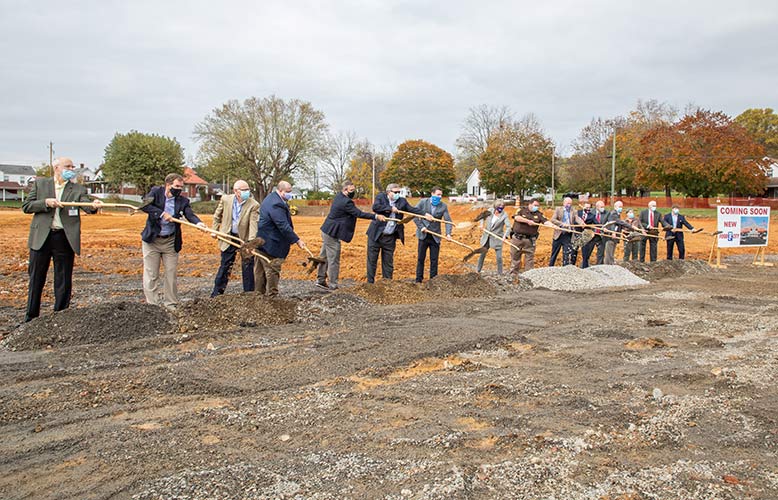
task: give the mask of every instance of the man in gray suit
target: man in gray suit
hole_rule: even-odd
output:
[[[41,303],[41,297],[50,264],[53,258],[54,266],[54,292],[55,296],[54,311],[65,310],[69,305],[72,293],[72,276],[75,254],[80,254],[80,225],[79,208],[62,206],[63,202],[91,203],[91,208],[81,208],[88,213],[96,213],[102,204],[99,200],[92,200],[85,187],[74,182],[76,176],[72,160],[68,158],[57,158],[53,163],[53,178],[38,178],[32,186],[30,194],[24,203],[22,209],[24,213],[34,214],[31,222],[28,243],[30,250],[28,273],[30,277],[25,322],[39,316]]]

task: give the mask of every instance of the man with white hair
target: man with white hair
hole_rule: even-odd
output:
[[[655,200],[651,200],[648,204],[648,208],[641,211],[639,218],[641,225],[645,228],[647,233],[655,236],[659,235],[659,227],[661,226],[662,214],[656,210],[657,204]],[[650,261],[654,263],[657,259],[657,252],[658,238],[654,238],[648,237],[639,250],[639,262],[645,262],[646,247],[648,243]]]
[[[256,236],[259,216],[259,203],[251,197],[251,190],[246,180],[238,180],[233,184],[233,194],[226,194],[221,197],[214,213],[212,229],[238,237],[245,242]],[[230,272],[235,260],[238,248],[220,240],[219,245],[221,252],[221,262],[214,281],[214,287],[210,297],[215,297],[224,293],[228,283]],[[255,291],[254,267],[254,257],[241,256],[241,264],[243,292]]]
[[[23,213],[34,214],[31,222],[28,246],[30,250],[28,271],[30,276],[25,323],[39,316],[42,293],[51,261],[54,261],[54,310],[59,311],[68,308],[72,293],[72,275],[75,255],[80,253],[80,226],[79,207],[64,207],[63,202],[91,203],[91,208],[80,208],[86,212],[94,215],[102,204],[100,200],[92,200],[84,186],[75,183],[76,175],[73,162],[70,158],[57,158],[53,163],[53,178],[38,178],[32,186],[30,193],[22,207]]]
[[[553,267],[560,251],[562,251],[562,266],[571,265],[572,249],[571,232],[556,229],[553,234],[551,254],[550,256],[549,267]],[[580,226],[585,223],[572,208],[572,198],[566,196],[563,200],[563,206],[556,208],[554,213],[550,221],[554,225],[568,230],[572,230],[574,226]]]

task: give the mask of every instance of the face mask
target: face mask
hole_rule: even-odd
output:
[[[564,205],[564,209],[567,211],[570,211],[571,207],[571,205]]]
[[[349,197],[347,198],[353,199],[355,195],[355,191],[351,191],[353,192],[348,192],[345,194]]]
[[[529,207],[531,212],[537,212],[539,207],[534,205]]]
[[[175,188],[171,187],[170,189],[170,193],[173,197],[177,197],[180,196],[183,190],[182,188]]]
[[[621,213],[622,213],[623,208],[621,207],[617,207],[616,206],[615,211],[620,214]]]
[[[440,204],[441,200],[441,196],[434,195],[430,197],[431,204],[434,206],[438,206]]]
[[[628,212],[627,217],[631,219],[634,218],[634,212]]]
[[[678,215],[679,213],[679,209],[673,209],[672,212],[674,215]]]
[[[598,209],[600,213],[605,213],[605,208],[603,207]]]
[[[75,171],[73,170],[67,169],[62,171],[61,176],[63,180],[68,181],[75,179],[77,175]]]
[[[293,196],[294,195],[290,192],[284,192],[283,195],[284,200],[288,201],[292,200]]]
[[[245,191],[241,190],[240,193],[240,197],[242,201],[246,201],[251,196],[251,192],[249,191]]]
[[[495,212],[500,213],[502,213],[504,209],[504,207],[496,207],[495,210]]]
[[[585,208],[584,207],[583,212],[586,213],[590,212],[590,208]]]
[[[653,206],[649,206],[650,211],[654,212],[656,209],[657,208]]]

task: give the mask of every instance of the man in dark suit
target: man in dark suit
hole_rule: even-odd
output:
[[[154,186],[144,198],[145,205],[140,209],[148,214],[145,228],[142,232],[143,276],[143,289],[147,303],[174,309],[179,303],[176,274],[177,270],[178,255],[182,247],[182,234],[180,225],[173,221],[183,216],[192,223],[204,228],[205,224],[192,211],[188,198],[182,195],[184,184],[182,175],[175,173],[166,175],[164,186]],[[160,279],[160,264],[164,265],[164,276]]]
[[[555,228],[552,238],[552,245],[549,263],[549,267],[553,267],[561,250],[562,253],[562,266],[571,265],[572,233]],[[555,225],[567,229],[572,229],[576,226],[582,226],[584,222],[572,208],[572,198],[566,196],[563,200],[563,206],[556,208],[550,221]]]
[[[424,269],[427,251],[429,250],[430,262],[429,279],[437,276],[441,237],[425,232],[429,230],[441,234],[445,234],[447,239],[451,239],[452,226],[448,223],[443,230],[440,222],[416,218],[413,220],[417,226],[416,235],[418,241],[416,275],[415,282],[420,284],[423,280]],[[417,208],[429,214],[434,218],[451,222],[451,218],[446,205],[442,200],[442,188],[433,186],[430,198],[424,198],[417,204]]]
[[[34,214],[31,223],[28,244],[30,250],[28,271],[30,276],[25,323],[40,315],[41,297],[50,264],[53,258],[54,266],[54,292],[55,296],[54,311],[65,310],[69,305],[72,293],[72,276],[75,254],[80,254],[80,225],[79,208],[62,206],[62,202],[74,202],[91,203],[93,207],[82,210],[93,215],[102,204],[99,200],[92,201],[85,187],[74,182],[76,176],[72,160],[68,158],[58,158],[53,163],[53,178],[38,178],[32,186],[30,193],[22,207],[23,212]]]
[[[589,260],[595,248],[597,249],[596,262],[597,266],[603,264],[605,252],[605,240],[602,230],[597,228],[601,228],[608,220],[610,214],[606,210],[604,202],[600,200],[595,203],[595,211],[591,213],[585,221],[586,225],[597,226],[593,229],[594,235],[582,248],[582,263],[581,268],[589,268]]]
[[[258,250],[269,257],[269,262],[262,258],[255,258],[255,287],[258,292],[271,296],[277,295],[281,269],[282,265],[289,253],[292,244],[296,244],[301,248],[306,248],[304,241],[295,233],[290,210],[287,202],[292,198],[292,187],[289,182],[281,181],[273,192],[267,195],[260,206],[257,236],[262,238],[266,241]]]
[[[667,260],[673,260],[673,246],[677,245],[678,249],[679,259],[684,261],[685,257],[685,249],[683,227],[693,231],[693,226],[686,220],[684,216],[680,214],[680,209],[678,205],[673,205],[671,213],[666,214],[662,220],[662,224],[666,233],[666,237],[675,236],[666,240],[667,248]]]
[[[320,288],[332,290],[337,289],[338,285],[341,248],[341,241],[348,243],[353,239],[357,218],[376,220],[383,222],[387,221],[385,216],[360,211],[355,205],[353,201],[355,194],[355,185],[347,180],[343,185],[342,190],[334,199],[329,213],[321,227],[322,247],[319,257],[326,261],[319,264],[316,285]],[[329,277],[329,284],[326,283]]]
[[[383,222],[376,219],[371,222],[367,231],[367,282],[374,284],[379,254],[381,258],[382,279],[391,280],[393,276],[393,256],[398,238],[404,245],[404,226],[400,221],[403,217],[398,215],[398,210],[424,216],[424,212],[412,206],[402,195],[400,186],[396,184],[388,184],[385,192],[377,195],[372,208],[375,213],[382,215],[387,219]]]
[[[647,233],[651,235],[658,235],[662,219],[662,214],[656,210],[656,201],[653,200],[648,203],[648,208],[641,211],[639,218],[641,225],[645,228]],[[639,262],[645,262],[646,246],[649,246],[649,254],[650,262],[655,262],[657,259],[657,246],[659,239],[648,237],[640,247],[639,252]]]

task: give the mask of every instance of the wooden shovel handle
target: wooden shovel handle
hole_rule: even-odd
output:
[[[243,240],[236,236],[226,233],[221,232],[207,227],[202,227],[191,223],[185,220],[176,218],[172,218],[172,221],[181,225],[184,225],[192,227],[201,231],[216,235],[217,237],[221,237],[227,239],[234,240],[238,245],[234,245],[239,247],[244,243]]]
[[[505,243],[506,243],[517,250],[521,252],[522,250],[508,240],[501,237],[495,233],[492,232],[484,228],[483,227],[483,231],[488,234],[495,237],[505,241]]]
[[[448,241],[450,241],[465,248],[466,248],[472,252],[474,251],[474,249],[468,245],[453,239],[449,239]],[[443,239],[447,239],[445,236],[439,233],[430,230],[425,228],[422,231],[439,237]]]
[[[412,213],[405,211],[399,210],[396,212],[406,215],[424,219],[427,220],[426,216]],[[447,221],[443,219],[433,218],[432,217],[431,220],[442,223],[453,225],[455,225],[455,223],[451,221]]]

